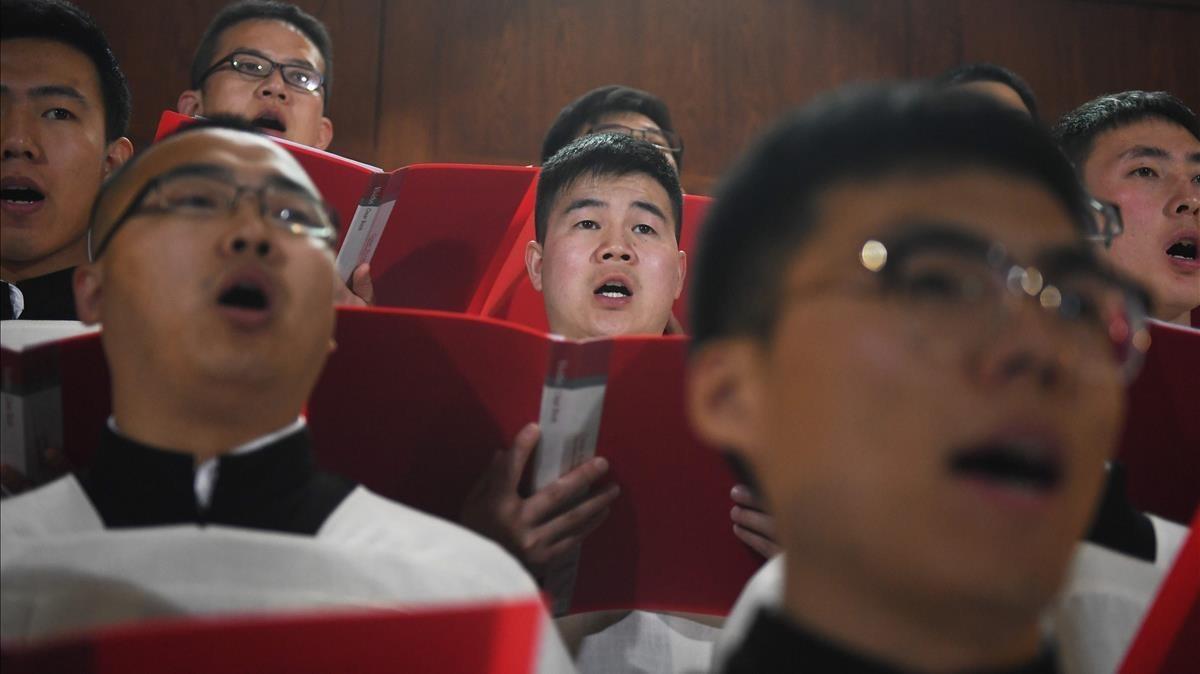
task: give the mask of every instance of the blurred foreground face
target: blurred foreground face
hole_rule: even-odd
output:
[[[134,372],[183,387],[202,383],[268,387],[284,382],[310,388],[329,349],[333,327],[334,258],[326,242],[303,232],[316,231],[324,216],[314,185],[296,162],[273,141],[244,132],[208,129],[189,132],[154,145],[102,200],[96,219],[98,261],[76,280],[81,319],[103,323],[105,346],[113,371]]]
[[[1041,307],[1058,301],[1054,283],[1088,292],[1087,275],[1071,280],[1072,261],[1085,250],[1063,204],[1037,183],[981,168],[956,173],[899,175],[868,183],[839,183],[821,198],[815,230],[781,277],[782,299],[775,331],[767,343],[753,341],[748,369],[753,402],[734,445],[746,452],[777,515],[783,546],[838,586],[911,610],[998,610],[1031,615],[1043,608],[1059,585],[1068,558],[1089,521],[1122,415],[1122,379],[1103,326],[1085,316],[1070,322]],[[993,280],[989,267],[1004,251],[1018,264],[1041,267],[1009,282],[1030,284],[1023,298]],[[893,274],[890,290],[881,291],[881,274]]]
[[[681,293],[685,271],[685,254],[679,250],[671,202],[667,192],[653,177],[639,173],[622,176],[582,175],[558,196],[552,207],[543,244],[531,242],[525,259],[534,288],[543,292],[550,331],[573,339],[638,334],[662,335],[670,318],[672,306]]]
[[[1084,165],[1083,178],[1088,189],[1099,198],[1113,202],[1120,207],[1125,232],[1113,240],[1108,255],[1113,264],[1149,288],[1155,302],[1155,318],[1186,323],[1190,311],[1200,304],[1200,141],[1181,126],[1161,119],[1149,119],[1111,130],[1098,136]]]

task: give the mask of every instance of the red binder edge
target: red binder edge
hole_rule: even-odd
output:
[[[1190,623],[1193,631],[1200,631],[1200,507],[1192,518],[1189,534],[1168,575],[1164,580],[1118,671],[1122,674],[1148,674],[1161,672],[1169,656],[1186,648],[1195,649],[1194,655],[1200,655],[1200,643],[1190,642],[1185,636],[1185,630]]]

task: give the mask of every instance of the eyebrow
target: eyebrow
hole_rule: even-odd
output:
[[[320,69],[314,64],[303,58],[295,58],[281,61],[277,61],[266,54],[256,49],[245,47],[237,47],[229,52],[229,56],[239,53],[245,53],[249,54],[285,65],[291,65],[307,67],[320,73]]]
[[[29,89],[27,94],[31,97],[41,98],[50,97],[63,97],[72,99],[77,101],[84,105],[88,105],[88,100],[80,91],[73,87],[66,85],[40,85]],[[8,85],[0,84],[0,93],[9,94],[13,91]]]
[[[635,200],[632,204],[635,207],[639,208],[648,212],[666,222],[667,219],[663,211],[654,204],[646,201]]]
[[[233,179],[233,173],[227,168],[216,164],[200,163],[195,163],[191,164],[186,164],[175,167],[154,177],[159,180],[181,176],[199,176],[225,178]]]
[[[1139,145],[1131,148],[1125,151],[1118,156],[1122,159],[1145,158],[1170,159],[1170,153],[1164,149],[1156,147]]]
[[[598,208],[607,208],[609,204],[607,202],[594,198],[586,197],[572,201],[563,212],[565,214],[580,209],[593,207]],[[631,205],[636,208],[643,210],[659,218],[665,222],[667,219],[663,211],[657,206],[650,202],[639,200],[634,200]]]

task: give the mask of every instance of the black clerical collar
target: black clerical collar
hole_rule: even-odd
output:
[[[21,308],[19,315],[12,317],[29,320],[77,320],[77,316],[73,288],[74,266],[40,276],[19,281],[12,284],[19,291]],[[16,308],[7,293],[1,300],[9,307],[3,312],[6,319]],[[6,286],[4,290],[12,292]]]
[[[824,674],[911,674],[911,670],[900,669],[875,659],[851,652],[807,632],[790,620],[764,608],[758,613],[745,639],[727,662],[723,671],[727,674],[770,674],[776,672]],[[1054,654],[1048,649],[1034,661],[1022,667],[1000,670],[986,670],[986,674],[1054,674],[1057,670]]]
[[[158,526],[189,523],[212,524],[314,535],[326,519],[356,485],[342,478],[321,473],[315,469],[308,432],[303,427],[249,453],[221,455],[217,460],[218,470],[207,508],[198,503],[195,486],[196,465],[193,455],[145,446],[106,427],[89,472],[79,480],[107,528]]]

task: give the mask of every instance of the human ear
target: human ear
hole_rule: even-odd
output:
[[[680,250],[678,253],[677,266],[678,264],[677,285],[674,294],[674,298],[678,299],[682,293],[687,271],[687,255],[685,251]]]
[[[332,141],[333,135],[333,121],[327,117],[322,117],[319,123],[317,139],[313,146],[318,149],[325,150],[329,146]]]
[[[528,242],[525,253],[525,265],[532,284],[535,289],[540,292],[543,290],[542,276],[543,248],[535,239]]]
[[[103,274],[99,263],[93,263],[78,266],[74,272],[73,283],[77,315],[80,321],[87,325],[94,325],[101,321],[102,287]]]
[[[191,116],[203,115],[203,96],[200,90],[194,89],[183,91],[177,102],[177,112]]]
[[[108,145],[105,153],[103,170],[104,174],[104,178],[108,178],[114,172],[122,166],[133,155],[133,146],[131,141],[126,137],[120,137]]]
[[[759,446],[758,434],[763,427],[761,423],[765,402],[763,348],[749,336],[719,340],[701,347],[691,358],[687,387],[687,406],[692,425],[698,436],[710,444],[742,454],[753,455]]]

